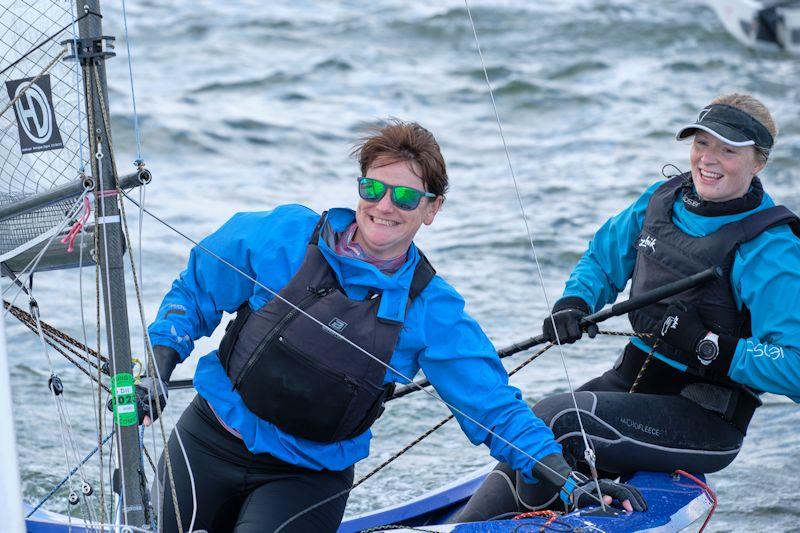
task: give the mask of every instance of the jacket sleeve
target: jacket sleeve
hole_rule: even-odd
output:
[[[196,339],[211,335],[221,319],[223,311],[232,312],[253,293],[253,282],[246,278],[200,247],[193,247],[186,268],[173,283],[171,288],[164,298],[155,320],[148,329],[152,344],[167,346],[175,349],[183,361],[190,355]],[[253,273],[250,263],[250,249],[247,236],[252,230],[247,222],[247,214],[237,214],[215,232],[201,241],[202,246],[252,277]]]
[[[531,473],[536,460],[553,453],[561,453],[561,446],[556,443],[552,432],[531,410],[522,397],[520,390],[508,384],[508,376],[493,346],[479,326],[464,310],[464,301],[456,291],[437,276],[419,298],[424,307],[422,318],[424,342],[425,347],[419,357],[420,366],[443,400],[449,404],[462,430],[473,444],[486,444],[495,459],[508,463],[531,482],[535,481]],[[501,437],[491,434],[487,428]]]
[[[638,199],[625,209],[605,222],[590,241],[588,248],[573,270],[566,284],[563,296],[579,297],[589,304],[593,311],[597,311],[606,305],[615,301],[617,296],[625,287],[632,274],[637,254],[632,244],[642,231],[647,206],[654,190],[664,182],[659,181],[646,190]]]
[[[746,308],[751,311],[752,337],[739,340],[728,375],[736,381],[762,391],[785,395],[800,404],[800,242],[786,226],[769,230],[751,242],[743,244],[738,250],[731,276],[735,291]]]

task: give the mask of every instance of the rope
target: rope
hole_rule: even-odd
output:
[[[413,384],[432,398],[446,406],[453,412],[460,415],[535,463],[540,464],[535,458],[504,437],[474,418],[432,392],[419,386],[409,377],[399,370],[386,363],[377,357],[348,339],[305,311],[301,309],[274,290],[240,269],[214,252],[152,213],[149,209],[144,209],[124,191],[119,191],[122,195],[135,205],[139,206],[142,210],[161,224],[190,242],[198,249],[208,254],[280,300],[322,328],[336,338],[344,342],[373,360],[388,370],[393,372],[408,384]],[[545,465],[540,465],[544,468],[548,469],[559,478],[565,479],[562,475]],[[277,531],[287,523],[291,521],[296,517],[292,517],[279,527]],[[601,500],[595,496],[591,495],[596,501]]]
[[[388,530],[401,530],[422,532],[429,533],[437,533],[437,531],[423,529],[405,525],[398,525],[388,524],[386,525],[379,526],[359,531],[362,533],[370,533],[383,531]]]
[[[469,5],[468,0],[464,0],[464,2],[487,86],[498,129],[503,146],[510,174],[527,235],[536,267],[540,284],[545,301],[546,308],[551,309],[545,286],[542,270],[535,247],[532,231],[529,226],[511,158],[510,150],[506,141],[494,95],[494,93],[482,52],[477,32]],[[584,454],[597,488],[597,499],[600,504],[601,508],[605,509],[596,468],[595,453],[588,440],[569,374],[565,356],[554,320],[551,315],[552,322],[560,357],[573,403],[585,449]]]
[[[48,63],[42,71],[29,82],[25,86],[23,89],[19,90],[17,95],[0,111],[0,117],[9,109],[24,95],[27,90],[46,74],[50,71],[50,70],[68,51],[66,47],[57,55]]]
[[[97,177],[97,186],[101,194],[104,192],[103,171],[102,161],[104,156],[102,140],[95,133],[97,129],[94,113],[93,102],[98,102],[102,107],[104,103],[102,87],[98,79],[96,80],[97,92],[96,94],[91,82],[92,77],[97,75],[96,64],[91,71],[88,64],[83,67],[85,85],[84,89],[87,96],[87,119],[89,127],[89,142],[93,175]],[[109,339],[108,347],[110,355],[111,369],[112,374],[117,374],[115,348],[113,340],[115,336],[114,330],[113,309],[109,304],[106,308],[106,322]],[[96,242],[95,253],[100,258],[100,234],[97,216],[105,217],[105,199],[94,198],[96,202],[95,213]],[[120,487],[121,491],[123,523],[127,526],[129,522],[126,503],[128,499],[124,481]],[[99,259],[96,267],[97,283],[98,343],[100,342],[99,289],[100,280]],[[110,274],[108,262],[104,260],[105,278],[104,295],[110,295]],[[108,239],[104,228],[102,232],[103,257],[108,259]],[[124,462],[120,462],[119,467],[122,479],[126,479]],[[123,456],[121,439],[118,438],[120,457]],[[111,132],[107,128],[106,134],[109,139]]]
[[[83,113],[81,105],[81,98],[83,95],[80,89],[81,83],[81,71],[79,61],[74,61],[75,79],[75,91],[77,99],[78,123],[83,125]],[[73,49],[77,49],[78,31],[76,27],[77,22],[82,18],[89,15],[86,12],[82,17],[75,19],[76,10],[75,1],[71,0],[70,5],[70,12],[73,18],[72,23],[71,21]],[[84,143],[83,137],[84,133],[83,128],[77,128],[78,132],[79,160],[80,160],[79,169],[81,174],[84,174],[85,170]]]
[[[77,450],[72,433],[72,428],[68,413],[63,401],[63,386],[59,389],[54,380],[58,377],[54,370],[43,332],[40,325],[38,305],[31,294],[31,313],[36,320],[38,336],[40,340],[42,351],[47,361],[51,376],[49,386],[57,414],[58,413],[60,433],[67,471],[67,478],[70,485],[70,489],[72,492],[72,474],[69,468],[69,454],[68,449],[71,448],[77,463]],[[82,483],[87,483],[85,476],[80,464],[78,464],[78,469]],[[70,511],[68,518],[70,525],[72,516]],[[93,522],[90,518],[89,522]]]
[[[653,345],[641,367],[628,393],[634,393],[651,360],[653,359],[653,355],[657,346],[660,341],[656,340]]]
[[[134,80],[132,66],[132,59],[130,47],[130,42],[127,19],[126,6],[125,0],[122,0],[122,7],[123,21],[126,45],[127,53],[127,59],[131,91],[132,108],[134,117],[134,128],[137,151],[137,161],[142,162],[141,141],[139,119],[137,111],[134,84]]]
[[[23,55],[13,62],[8,65],[0,71],[0,77],[10,69],[26,58],[31,54],[55,38],[69,28],[75,23],[90,15],[95,15],[102,18],[100,14],[87,10],[85,14],[69,23],[52,35],[46,38]]]
[[[123,229],[122,234],[125,239],[132,271],[132,275],[144,340],[148,370],[150,374],[160,379],[157,368],[154,364],[154,357],[151,344],[147,330],[143,301],[132,251],[132,247],[125,209],[124,202],[118,202]],[[182,522],[174,480],[173,472],[162,414],[161,402],[156,401],[155,405],[161,433],[163,449],[163,454],[171,491],[178,529],[183,532]],[[110,122],[103,99],[99,99],[102,119],[108,135],[109,157],[117,195],[122,192],[120,187],[110,132]],[[192,489],[193,501],[193,509],[192,518],[189,525],[189,532],[193,529],[197,510],[195,485],[191,465],[181,442],[180,445],[184,455]],[[102,91],[96,65],[94,65],[94,77],[98,92]],[[152,411],[153,404],[152,398],[148,396],[148,402]],[[180,443],[180,436],[176,428],[176,436]],[[141,444],[141,448],[146,454],[146,449]]]
[[[352,490],[380,471],[443,426],[455,417],[452,414],[443,419],[405,446],[367,474],[354,483],[350,490]],[[553,343],[549,343],[518,366],[508,373],[509,378],[527,365],[552,347]]]
[[[712,502],[712,507],[698,532],[698,533],[702,533],[712,517],[716,509],[718,502],[716,494],[708,485],[693,475],[679,469],[673,473],[677,476],[683,476],[691,480],[701,487]]]
[[[97,453],[100,448],[113,437],[114,433],[113,431],[106,436],[106,437],[102,439],[101,444],[97,446],[82,459],[79,464],[74,467],[70,470],[69,475],[56,484],[53,489],[36,504],[26,516],[26,519],[30,517],[50,499],[64,484],[68,482],[71,476],[75,474],[80,466],[82,466],[89,461],[94,454]]]
[[[41,323],[44,333],[63,345],[77,348],[83,351],[97,360],[107,363],[107,357],[90,348],[83,343],[79,341],[62,331],[46,322],[42,321]],[[35,321],[32,315],[20,308],[12,304],[8,300],[3,300],[4,306],[15,317],[35,332]],[[70,350],[76,355],[80,356],[84,361],[93,367],[97,367],[98,364],[91,360],[85,355],[80,354],[73,350]]]

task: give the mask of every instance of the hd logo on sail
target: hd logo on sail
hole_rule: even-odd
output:
[[[7,81],[6,85],[10,101],[16,99],[14,110],[18,126],[21,150],[23,154],[63,148],[63,144],[56,120],[52,99],[50,76],[44,75],[31,85],[32,78]]]

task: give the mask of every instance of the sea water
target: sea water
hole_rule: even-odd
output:
[[[766,101],[782,131],[762,180],[768,193],[797,212],[800,208],[797,163],[800,156],[799,59],[777,52],[756,52],[742,47],[725,32],[713,12],[700,1],[666,2],[587,0],[529,2],[473,1],[471,5],[511,162],[506,157],[464,4],[456,0],[431,3],[393,0],[322,2],[207,2],[127,1],[129,40],[125,40],[120,5],[104,5],[104,33],[117,35],[117,57],[107,62],[116,158],[121,173],[133,171],[132,161],[141,156],[155,177],[144,194],[148,209],[197,240],[239,211],[264,210],[293,201],[317,209],[355,205],[358,166],[348,153],[365,127],[389,116],[418,121],[434,133],[447,160],[451,186],[444,207],[431,227],[423,227],[416,239],[441,274],[466,297],[468,309],[499,348],[539,333],[542,321],[595,230],[660,177],[665,163],[687,170],[689,144],[674,141],[674,132],[719,93],[743,90]],[[35,338],[10,318],[8,336],[25,499],[36,503],[66,472],[61,433],[69,430],[77,445],[66,447],[70,462],[95,447],[95,400],[86,378],[53,353],[54,368],[65,381],[70,423],[59,423],[46,383],[51,372]],[[721,500],[710,531],[796,529],[800,410],[786,398],[768,395],[752,423],[742,452],[731,467],[709,477]],[[453,421],[351,493],[347,515],[399,503],[447,483],[491,461],[485,448],[471,446]],[[185,264],[191,244],[152,219],[139,220],[136,206],[126,203],[135,260],[141,261],[143,302],[147,318],[152,319],[165,292]],[[94,268],[88,268],[80,281],[77,271],[38,274],[33,285],[45,320],[81,338],[95,339]],[[445,408],[421,393],[392,403],[375,426],[372,455],[357,466],[358,478],[448,414]],[[576,386],[610,367],[625,343],[623,338],[603,336],[563,347],[571,382]],[[568,388],[558,350],[553,350],[511,379],[530,403]],[[191,391],[173,391],[165,417],[170,427],[194,395]],[[212,350],[221,333],[198,342],[194,356],[179,368],[175,377],[190,377],[198,356]],[[142,353],[141,325],[132,290],[128,302],[134,352]],[[130,45],[142,150],[137,151],[126,45]],[[67,508],[65,488],[46,507],[61,511]],[[520,199],[538,257],[536,266],[520,208]],[[605,329],[628,331],[625,318],[604,324]],[[160,450],[161,438],[147,433],[145,443]],[[85,467],[97,485],[97,458]],[[507,361],[508,369],[523,359],[518,356]]]

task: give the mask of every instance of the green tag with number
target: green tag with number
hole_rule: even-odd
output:
[[[115,423],[121,426],[128,426],[137,425],[138,419],[135,398],[134,379],[132,374],[128,373],[121,373],[114,375],[111,379],[111,389],[113,397],[113,410]]]

